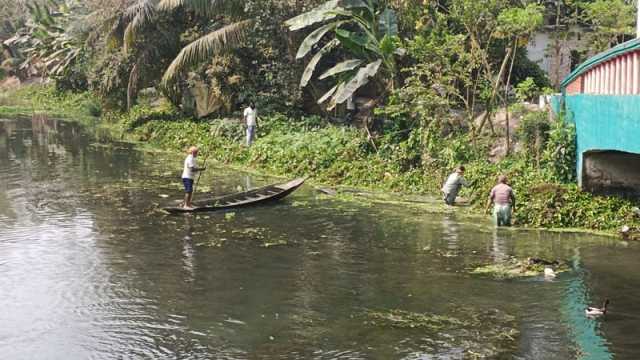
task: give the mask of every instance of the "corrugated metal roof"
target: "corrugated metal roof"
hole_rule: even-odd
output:
[[[561,84],[561,88],[563,92],[570,83],[579,76],[590,69],[600,64],[627,52],[638,49],[640,49],[640,38],[637,38],[618,45],[606,51],[597,54],[581,64],[565,78]]]

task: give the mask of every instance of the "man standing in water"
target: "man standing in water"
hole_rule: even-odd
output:
[[[185,196],[183,206],[186,209],[193,209],[192,203],[191,203],[193,195],[193,189],[195,173],[201,171],[205,170],[205,168],[198,168],[196,164],[196,160],[199,149],[195,146],[191,146],[188,151],[188,155],[184,162],[184,167],[182,175],[182,179],[185,191]]]
[[[456,171],[449,175],[441,190],[443,193],[445,203],[450,206],[454,205],[457,196],[462,186],[468,186],[468,184],[463,177],[465,169],[465,167],[461,165],[456,170]]]
[[[498,178],[498,184],[492,189],[487,203],[486,209],[487,213],[492,203],[494,204],[493,214],[494,220],[497,226],[511,226],[511,221],[512,213],[515,212],[516,204],[515,196],[512,188],[507,183],[507,177],[501,174]]]
[[[250,103],[249,107],[244,110],[244,119],[247,127],[246,134],[246,144],[249,148],[253,142],[255,137],[255,133],[257,125],[257,111],[254,103]]]

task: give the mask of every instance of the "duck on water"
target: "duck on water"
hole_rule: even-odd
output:
[[[588,307],[585,309],[585,313],[587,317],[598,317],[606,314],[607,312],[607,307],[609,304],[609,299],[605,299],[601,308],[593,307]]]

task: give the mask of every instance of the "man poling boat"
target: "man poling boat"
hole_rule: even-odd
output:
[[[270,185],[259,188],[218,197],[199,200],[195,203],[191,207],[187,208],[183,206],[172,206],[164,207],[163,210],[170,213],[182,213],[201,212],[232,209],[233,208],[243,207],[272,202],[283,198],[290,194],[304,184],[305,178],[299,178],[283,183]]]
[[[194,183],[195,173],[198,172],[204,171],[207,167],[197,168],[197,158],[199,150],[196,146],[191,146],[188,150],[189,155],[185,158],[182,176],[181,175],[185,192],[184,203],[183,201],[182,206],[185,210],[193,209],[192,203],[194,188]],[[200,177],[198,175],[198,182]]]

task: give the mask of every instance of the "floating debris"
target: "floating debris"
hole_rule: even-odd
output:
[[[231,220],[235,218],[236,214],[235,212],[229,212],[225,213],[225,219],[227,220]]]
[[[223,238],[219,238],[221,239],[213,239],[207,242],[205,242],[197,243],[196,246],[201,247],[201,246],[208,247],[219,248],[223,246],[223,244],[229,239]]]
[[[240,320],[229,318],[227,319],[225,319],[224,322],[237,325],[247,325],[246,323]]]
[[[445,315],[429,313],[419,313],[396,309],[385,311],[368,311],[364,314],[365,318],[364,324],[371,326],[396,329],[405,331],[413,329],[428,332],[431,339],[441,344],[445,343],[449,346],[462,349],[469,358],[500,358],[514,352],[518,345],[519,330],[516,318],[496,309],[475,309],[464,307],[452,307]]]
[[[567,263],[558,261],[549,261],[541,259],[530,258],[522,260],[512,258],[505,262],[494,264],[490,264],[477,267],[472,270],[470,274],[491,276],[496,279],[508,279],[524,277],[531,277],[545,275],[545,268],[552,270],[555,276],[559,273],[570,271],[571,267]],[[549,270],[546,270],[546,273],[550,273]]]
[[[330,196],[334,196],[337,195],[338,191],[336,189],[330,188],[320,187],[322,188],[317,188],[317,192],[318,190],[319,192]]]
[[[365,324],[370,325],[403,328],[425,328],[433,330],[439,330],[453,326],[463,327],[468,325],[467,323],[458,319],[446,316],[437,315],[426,313],[417,313],[395,309],[387,312],[377,312],[371,311],[366,314],[368,319]]]
[[[285,240],[275,240],[277,241],[264,243],[263,242],[262,247],[267,248],[277,246],[282,246],[289,245],[289,243]]]

